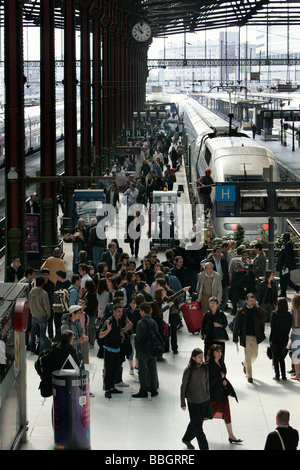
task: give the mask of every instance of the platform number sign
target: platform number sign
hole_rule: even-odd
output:
[[[235,185],[224,184],[219,182],[216,186],[215,190],[216,212],[216,217],[236,217],[236,189]]]

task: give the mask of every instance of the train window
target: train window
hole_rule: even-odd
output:
[[[249,182],[255,182],[264,181],[263,177],[260,175],[246,175],[242,174],[244,175],[225,175],[225,182]]]
[[[207,166],[210,166],[211,156],[211,154],[208,148],[206,148],[205,157],[205,159]]]
[[[276,211],[279,212],[283,211],[284,212],[295,212],[299,213],[300,211],[300,191],[294,190],[276,190]]]
[[[245,191],[241,191],[240,194],[241,198],[240,202],[241,212],[267,212],[267,203],[268,197],[266,191],[251,191],[247,190]]]

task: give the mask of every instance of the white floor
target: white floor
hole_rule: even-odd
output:
[[[198,335],[189,334],[185,327],[178,332],[179,355],[165,354],[168,363],[158,363],[159,386],[159,394],[156,398],[135,399],[130,396],[137,391],[140,385],[133,380],[138,376],[130,376],[128,365],[124,364],[123,380],[129,385],[121,395],[114,395],[111,400],[107,400],[102,389],[102,372],[103,360],[96,357],[97,349],[90,350],[90,364],[86,366],[90,374],[90,387],[95,396],[91,400],[90,414],[91,418],[91,450],[160,450],[183,451],[186,447],[180,442],[189,420],[188,412],[180,408],[179,390],[183,371],[189,359],[191,351],[194,347],[203,347],[203,343]],[[298,429],[300,421],[299,392],[300,384],[290,379],[285,382],[274,381],[271,363],[266,354],[267,340],[260,345],[259,356],[253,367],[254,383],[249,385],[242,371],[243,347],[238,352],[231,340],[226,344],[226,361],[228,376],[236,391],[239,402],[230,397],[233,428],[235,435],[244,440],[241,445],[229,444],[225,426],[222,420],[205,421],[204,428],[211,450],[262,450],[268,433],[275,428],[275,414],[281,408],[287,408],[291,414],[291,425]],[[38,388],[39,380],[33,366],[35,358],[28,353],[27,361],[28,373],[27,393],[29,426],[27,443],[21,446],[21,450],[53,450],[53,430],[51,424],[51,416],[52,398],[43,399],[39,394]],[[287,358],[286,362],[288,371],[291,363]],[[268,337],[269,328],[267,324],[266,331]]]
[[[124,364],[123,380],[130,385],[123,389],[123,395],[114,395],[111,400],[107,400],[102,389],[102,376],[103,360],[96,358],[97,348],[90,350],[90,364],[86,366],[90,376],[90,387],[95,396],[91,400],[90,410],[91,430],[91,450],[123,451],[156,450],[164,450],[181,452],[186,450],[181,440],[189,420],[188,411],[181,411],[179,393],[183,370],[187,365],[192,349],[199,346],[203,348],[203,342],[198,335],[189,334],[185,326],[178,333],[179,354],[174,356],[171,352],[164,355],[168,363],[158,363],[159,387],[159,395],[152,399],[133,399],[131,395],[139,390],[139,384],[135,381],[137,374],[130,376],[128,364]],[[204,428],[211,450],[262,450],[268,433],[275,428],[275,414],[281,408],[287,408],[291,414],[291,425],[300,430],[300,409],[298,401],[300,384],[290,379],[285,382],[276,382],[272,379],[274,374],[271,363],[266,354],[269,332],[269,323],[266,327],[267,339],[260,345],[258,358],[253,367],[254,383],[249,385],[242,371],[243,347],[238,352],[232,340],[232,335],[229,330],[230,341],[226,345],[226,361],[228,376],[236,391],[239,402],[230,397],[233,428],[235,435],[244,440],[241,445],[229,444],[225,425],[222,420],[205,421]],[[28,422],[27,443],[21,445],[21,450],[53,450],[54,436],[51,419],[52,398],[43,399],[38,391],[39,378],[34,368],[36,357],[27,352],[27,416]],[[72,256],[69,245],[65,245],[66,270],[70,273]],[[141,243],[140,256],[146,254],[149,249],[149,241],[145,236]],[[184,170],[177,173],[177,184],[185,184]],[[119,218],[119,228],[125,225],[125,209],[122,208]],[[189,201],[186,189],[181,199],[182,204]],[[119,239],[124,251],[128,250],[128,245],[124,244],[121,234]],[[189,222],[185,222],[185,235],[190,232]],[[159,252],[159,258],[163,261],[165,248]],[[290,370],[290,360],[286,358],[287,370]],[[2,266],[1,278],[4,270]],[[191,220],[188,214],[187,221]],[[196,449],[198,444],[194,441]]]

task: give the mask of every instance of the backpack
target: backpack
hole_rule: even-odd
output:
[[[39,387],[40,392],[42,397],[50,397],[52,394],[52,374],[53,370],[52,359],[52,353],[54,345],[53,346],[41,352],[38,357],[34,364],[36,370],[41,379]]]
[[[63,289],[55,291],[54,290],[53,299],[53,309],[55,313],[64,313],[68,312],[69,307],[68,298],[68,291]]]
[[[157,357],[162,355],[164,351],[165,345],[163,340],[159,332],[155,328],[151,327],[149,327],[146,336],[146,340],[143,352],[148,355]]]

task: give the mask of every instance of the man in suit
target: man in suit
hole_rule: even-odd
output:
[[[209,257],[209,261],[213,264],[213,269],[221,276],[222,286],[222,297],[219,308],[220,310],[224,310],[227,306],[227,302],[229,297],[228,287],[230,283],[228,269],[228,264],[226,260],[222,254],[222,250],[220,246],[214,246],[213,253],[211,257]]]
[[[276,430],[268,434],[266,441],[264,450],[297,450],[298,443],[299,439],[298,430],[294,429],[289,425],[290,415],[289,410],[282,409],[277,412],[276,418],[276,422],[277,426]]]
[[[111,241],[108,245],[108,251],[104,252],[101,257],[101,262],[106,262],[108,267],[108,272],[115,272],[118,261],[119,255],[117,252],[117,247],[116,243],[112,242]]]
[[[36,199],[36,195],[34,194],[33,193],[30,197],[30,198],[26,203],[26,213],[33,214],[38,213],[40,212],[40,208],[38,203]]]

